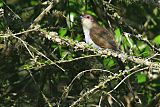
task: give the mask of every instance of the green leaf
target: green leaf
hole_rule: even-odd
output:
[[[153,43],[158,44],[156,45],[160,45],[160,35],[158,35],[153,39]]]
[[[116,28],[115,33],[116,37],[120,37],[121,35],[120,29],[118,28]]]
[[[1,1],[0,3],[0,7],[3,7],[3,3]]]
[[[67,33],[67,29],[65,28],[60,28],[58,32],[58,34],[62,37],[66,35]]]
[[[88,10],[84,12],[87,14],[89,14],[96,17],[97,15],[92,11]]]
[[[71,53],[67,55],[67,59],[70,60],[72,60],[74,56],[74,54],[71,54]]]
[[[142,50],[144,51],[140,54],[144,56],[142,57],[148,57],[151,53],[150,48],[151,47],[147,46]]]
[[[151,86],[154,87],[160,87],[160,84],[156,83],[152,83]]]
[[[114,61],[110,58],[107,58],[103,60],[103,63],[106,68],[110,68],[115,65]]]
[[[116,41],[120,44],[122,38],[121,37],[121,33],[120,28],[116,28],[115,33],[115,37]]]
[[[78,41],[81,41],[82,40],[82,36],[79,34],[78,33],[75,39]]]
[[[67,24],[69,28],[73,27],[74,19],[76,15],[76,13],[71,12],[71,13],[67,15],[67,21],[66,19],[67,23]]]
[[[155,8],[153,11],[154,15],[156,15],[157,17],[158,13],[158,8]]]
[[[138,83],[142,83],[146,82],[147,79],[146,74],[138,74],[136,75],[137,81]]]
[[[31,5],[36,6],[34,5],[38,5],[39,2],[35,0],[32,0],[31,3]]]
[[[110,60],[108,64],[109,67],[111,67],[115,65],[114,61],[112,60]]]
[[[55,44],[52,44],[51,47],[52,48],[56,48],[59,47]]]

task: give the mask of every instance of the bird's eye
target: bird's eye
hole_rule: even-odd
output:
[[[90,17],[88,16],[85,18],[90,19]]]

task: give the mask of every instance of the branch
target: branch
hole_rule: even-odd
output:
[[[157,48],[152,44],[151,43],[147,38],[143,38],[143,36],[139,34],[137,35],[135,35],[128,33],[125,32],[122,34],[132,36],[138,39],[139,40],[143,41],[144,42],[148,45],[149,45],[149,46],[152,50],[157,52],[160,53],[160,50]]]
[[[64,38],[62,38],[58,36],[57,35],[55,32],[50,32],[48,35],[48,32],[46,32],[40,29],[40,32],[44,34],[45,37],[50,39],[54,42],[55,42],[60,45],[64,45],[69,46],[75,50],[75,51],[80,50],[89,51],[93,52],[98,55],[100,55],[104,57],[109,56],[116,57],[120,58],[124,63],[126,60],[131,61],[135,63],[143,65],[148,66],[151,68],[154,68],[158,71],[156,72],[160,72],[160,63],[154,62],[150,59],[139,57],[128,55],[125,53],[123,53],[111,50],[110,49],[100,50],[94,49],[96,48],[89,47],[89,45],[83,42],[77,42],[70,39]]]
[[[68,86],[67,86],[62,94],[61,100],[59,102],[59,106],[61,102],[62,101],[68,96],[69,92],[71,89],[71,87],[76,79],[80,79],[86,72],[91,72],[95,71],[100,72],[106,72],[111,74],[114,75],[114,73],[110,71],[101,69],[88,69],[90,70],[85,70],[77,74],[72,80]]]
[[[37,54],[45,58],[49,61],[52,63],[50,64],[53,64],[63,71],[65,71],[63,68],[58,65],[53,61],[50,59],[45,55],[41,52],[39,51],[35,48],[29,44],[25,41],[21,39],[22,38],[15,36],[18,35],[23,34],[33,31],[37,30],[37,28],[33,29],[22,32],[14,34],[13,35],[11,31],[7,34],[0,34],[0,35],[4,35],[5,36],[0,36],[0,38],[5,38],[12,37],[19,40],[20,41],[21,41],[33,59],[34,57],[34,56],[29,49],[30,48],[36,52],[37,52]]]
[[[122,82],[124,82],[125,79],[129,77],[133,74],[144,70],[148,69],[148,67],[143,68],[133,72],[131,74],[128,73],[130,72],[136,69],[137,69],[138,65],[137,67],[133,67],[132,69],[128,70],[124,71],[126,72],[115,74],[112,76],[108,76],[108,79],[104,81],[99,83],[98,85],[86,92],[78,99],[72,103],[69,107],[73,107],[77,105],[78,103],[84,99],[84,97],[85,97],[91,94],[92,93],[96,92],[95,91],[104,87],[106,83],[107,83],[112,80],[119,78],[124,75],[126,74],[130,74],[128,75],[114,88],[114,89],[106,93],[109,94],[119,87],[120,86]]]
[[[41,14],[34,20],[32,24],[29,28],[30,29],[34,27],[37,23],[41,21],[44,16],[48,13],[50,13],[48,12],[52,9],[53,5],[56,1],[54,0],[51,2],[50,3],[50,4],[47,8],[43,10]]]

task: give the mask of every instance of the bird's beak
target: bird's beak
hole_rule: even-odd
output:
[[[83,16],[79,16],[80,19],[83,19]]]

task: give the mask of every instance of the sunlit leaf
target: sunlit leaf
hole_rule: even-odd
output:
[[[116,28],[115,33],[116,37],[119,37],[121,34],[120,29],[118,28]]]
[[[136,75],[137,81],[138,83],[142,83],[146,82],[147,79],[146,74],[138,74]]]
[[[119,28],[116,28],[115,33],[115,38],[118,43],[122,42],[121,41],[121,33]]]
[[[155,8],[153,11],[153,12],[156,16],[158,13],[158,8]]]
[[[156,45],[160,45],[160,35],[158,35],[153,39],[153,43],[158,44]]]
[[[146,46],[141,54],[142,55],[145,57],[149,56],[151,54],[151,50],[150,50],[149,46]]]
[[[32,5],[34,6],[38,4],[38,1],[34,0],[32,0],[31,2],[31,6]]]
[[[81,41],[82,39],[82,35],[78,34],[77,35],[75,39],[78,41]]]
[[[136,56],[140,56],[147,57],[150,55],[151,55],[151,51],[150,47],[146,44],[143,43],[145,42],[137,41],[137,47],[134,48],[134,53]]]
[[[92,11],[88,10],[84,12],[87,14],[89,14],[93,16],[98,16]]]
[[[70,29],[73,25],[74,19],[76,15],[76,13],[71,12],[71,13],[67,15],[67,24]]]
[[[65,28],[60,28],[58,32],[61,37],[65,36],[67,32],[67,29]]]
[[[123,43],[122,41],[123,44],[122,45],[123,47],[122,48],[127,50],[131,48],[133,48],[134,44],[133,40],[129,38],[128,39],[125,37],[123,37],[122,39]],[[129,40],[129,41],[128,42],[128,40]]]
[[[114,61],[110,58],[107,58],[103,60],[103,63],[106,68],[110,68],[115,65]]]
[[[73,59],[74,55],[75,54],[68,54],[67,57],[68,61],[69,60]]]
[[[1,1],[0,3],[0,7],[3,7],[3,3]]]
[[[52,48],[56,48],[58,46],[56,44],[52,44],[51,46]]]

